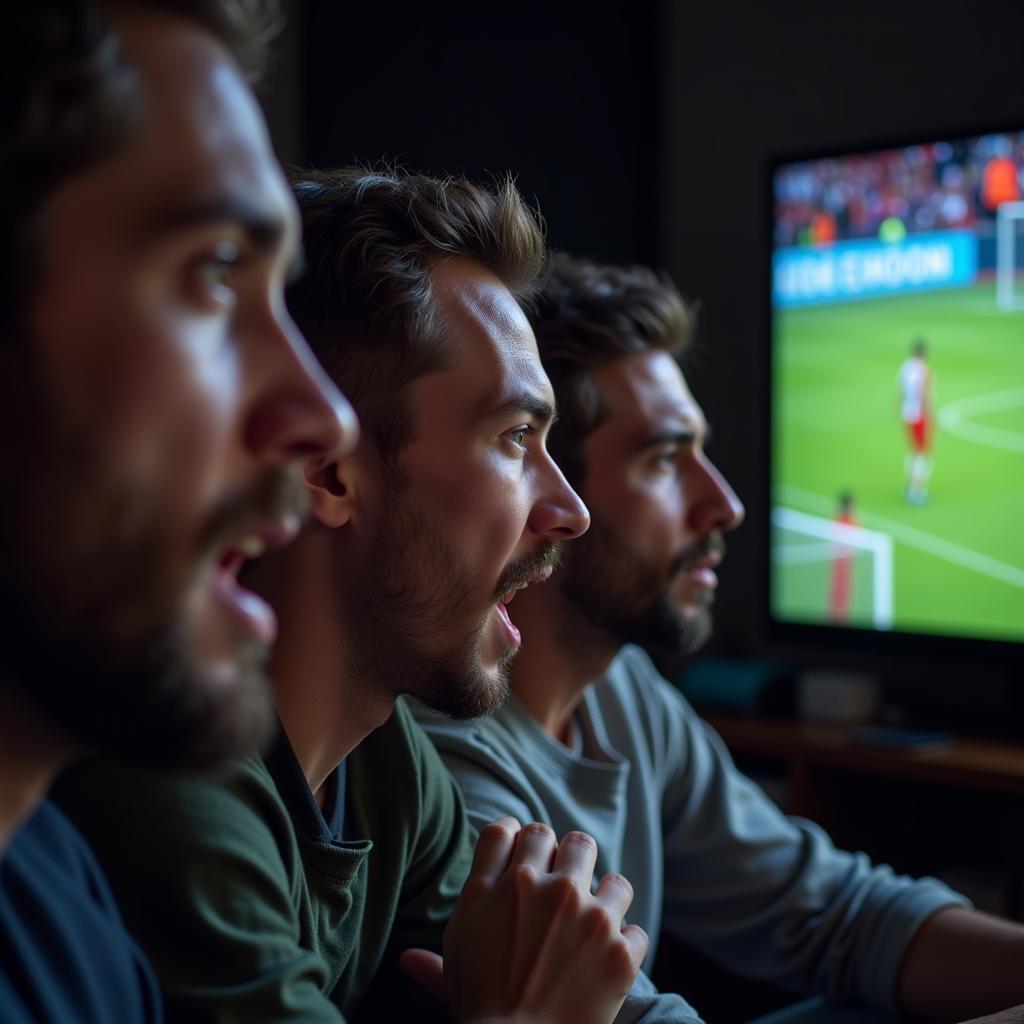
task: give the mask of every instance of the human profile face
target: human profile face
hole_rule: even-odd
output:
[[[516,588],[547,579],[559,544],[580,535],[588,527],[589,514],[545,449],[554,409],[551,386],[541,366],[532,330],[515,300],[498,278],[471,261],[456,258],[437,267],[431,274],[432,289],[450,358],[447,368],[418,379],[409,388],[415,435],[382,474],[382,485],[368,512],[375,532],[356,578],[346,581],[359,610],[356,672],[380,679],[455,717],[472,717],[492,711],[507,695],[507,665],[522,641],[509,607]]]
[[[17,474],[18,494],[3,523],[5,577],[0,595],[7,624],[6,674],[21,678],[23,691],[76,742],[166,762],[208,763],[230,757],[260,738],[271,720],[269,694],[259,667],[276,628],[272,611],[235,580],[240,562],[294,536],[305,510],[300,467],[309,460],[338,458],[356,441],[352,410],[317,366],[285,310],[282,290],[299,242],[297,210],[272,153],[256,102],[227,53],[203,30],[174,16],[119,8],[115,19],[128,60],[138,73],[143,114],[136,133],[122,149],[57,185],[44,206],[38,273],[26,306],[24,336],[6,342],[19,373],[5,375],[5,445]]]
[[[743,505],[704,452],[707,429],[702,411],[693,398],[675,361],[667,352],[650,350],[614,361],[594,371],[590,377],[609,414],[583,442],[586,476],[581,491],[594,517],[590,532],[568,551],[560,579],[562,591],[591,624],[606,632],[617,644],[635,642],[677,651],[690,651],[704,641],[710,630],[710,608],[717,581],[715,570],[724,553],[722,534],[741,523]]]

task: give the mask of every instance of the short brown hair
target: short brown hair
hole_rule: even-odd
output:
[[[559,252],[550,257],[547,280],[530,314],[542,362],[554,389],[560,415],[549,436],[548,447],[572,486],[580,487],[586,473],[583,440],[605,420],[608,412],[589,376],[595,369],[626,356],[650,350],[663,350],[679,359],[689,344],[695,327],[696,310],[687,304],[667,275],[646,267],[603,265]]]
[[[266,60],[268,42],[281,20],[277,0],[61,0],[14,0],[5,8],[0,43],[0,59],[6,75],[0,97],[0,222],[5,226],[0,248],[0,331],[16,332],[22,327],[21,314],[37,274],[39,221],[48,196],[65,180],[119,151],[131,138],[144,113],[137,94],[135,75],[122,53],[115,21],[118,7],[149,8],[180,16],[208,30],[229,50],[251,80],[261,72]]]
[[[543,232],[537,215],[527,206],[509,178],[488,189],[460,178],[439,179],[400,171],[353,167],[298,175],[292,182],[303,219],[306,274],[287,291],[290,311],[326,370],[352,401],[364,429],[384,458],[393,457],[413,436],[412,412],[405,391],[415,379],[450,365],[451,353],[445,343],[432,295],[430,272],[447,259],[464,256],[498,276],[518,301],[526,302],[536,293],[545,258]]]

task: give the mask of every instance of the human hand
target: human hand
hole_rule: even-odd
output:
[[[631,987],[648,946],[647,935],[637,926],[622,927],[622,919],[632,900],[632,887],[621,875],[606,875],[593,895],[589,890],[597,854],[595,841],[583,833],[570,832],[558,843],[549,827],[535,823],[524,828],[508,817],[485,827],[480,834],[473,866],[444,936],[444,988],[455,1020],[467,1024],[528,1021],[549,1024],[602,1024],[613,1019]],[[403,966],[426,987],[437,992],[440,963],[416,950],[403,955]]]

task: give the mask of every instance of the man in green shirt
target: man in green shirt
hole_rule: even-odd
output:
[[[483,831],[471,881],[462,892],[476,840],[453,781],[397,697],[407,692],[457,716],[487,713],[505,697],[507,663],[521,641],[505,607],[514,591],[549,576],[558,544],[585,531],[589,515],[545,450],[554,401],[518,300],[530,296],[544,260],[543,240],[533,216],[509,183],[491,191],[460,181],[353,170],[314,176],[294,186],[304,221],[308,273],[291,294],[292,310],[329,373],[351,396],[364,428],[355,453],[342,460],[313,459],[305,470],[314,523],[289,550],[263,558],[246,578],[278,611],[280,636],[270,665],[282,729],[267,756],[250,758],[225,782],[174,783],[107,764],[87,766],[65,781],[61,798],[97,847],[132,928],[157,967],[172,1021],[339,1021],[343,1013],[381,1020],[400,992],[396,963],[433,991],[442,989],[438,953],[446,919],[444,986],[456,1020],[611,1021],[632,983],[647,945],[643,931],[621,924],[633,892],[622,877],[610,874],[591,895],[594,842],[571,832],[558,846],[550,829],[505,821]]]

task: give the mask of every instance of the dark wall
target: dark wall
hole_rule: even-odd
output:
[[[791,3],[718,7],[669,2],[663,57],[666,67],[665,156],[661,252],[672,274],[687,293],[702,298],[700,357],[689,377],[715,428],[713,455],[747,503],[748,522],[733,538],[724,568],[717,614],[719,641],[725,645],[757,650],[762,629],[764,474],[768,458],[766,426],[767,258],[767,197],[764,171],[768,156],[975,127],[982,122],[1024,122],[1024,3],[1004,1],[974,6],[958,3],[909,3],[897,0],[888,4]]]
[[[598,257],[650,260],[656,256],[657,132],[660,121],[658,67],[657,5],[647,0],[592,0],[587,4],[527,1],[511,4],[339,3],[323,0],[300,5],[305,161],[321,166],[385,158],[422,172],[465,173],[474,179],[513,171],[524,194],[536,200],[547,219],[552,244]]]

